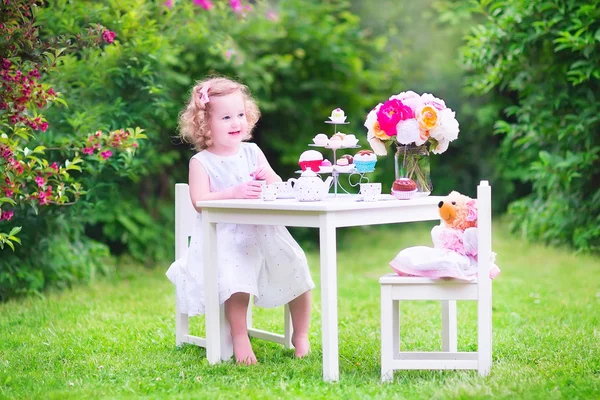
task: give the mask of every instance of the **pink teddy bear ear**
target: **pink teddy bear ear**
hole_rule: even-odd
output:
[[[468,211],[468,214],[466,218],[467,221],[472,222],[477,220],[477,205],[476,200],[473,199],[467,202]]]

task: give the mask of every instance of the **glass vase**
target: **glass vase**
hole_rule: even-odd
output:
[[[395,155],[395,178],[410,178],[416,183],[418,192],[430,194],[433,188],[430,176],[430,170],[429,153],[425,145],[420,146],[412,145],[398,145]]]

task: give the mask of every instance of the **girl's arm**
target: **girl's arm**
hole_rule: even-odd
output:
[[[202,163],[195,159],[191,159],[189,169],[189,187],[192,203],[198,212],[202,212],[200,208],[196,207],[196,202],[206,200],[239,199],[243,198],[254,199],[259,198],[261,190],[260,182],[254,181],[249,181],[219,192],[210,192],[210,183],[208,175]]]
[[[255,179],[262,180],[266,180],[266,183],[269,184],[273,182],[281,182],[282,180],[280,176],[272,169],[265,156],[263,152],[258,147],[258,165],[256,169],[252,174]]]

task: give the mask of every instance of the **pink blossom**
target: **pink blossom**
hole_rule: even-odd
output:
[[[193,4],[199,6],[201,6],[203,9],[208,10],[212,9],[214,7],[213,3],[209,0],[193,0]]]
[[[11,61],[5,58],[3,58],[2,61],[2,66],[4,69],[8,69],[10,68],[12,64]]]
[[[89,155],[93,154],[94,150],[93,148],[87,147],[85,148],[84,148],[82,152]]]
[[[55,91],[51,88],[49,88],[47,92],[49,94],[47,95],[56,96],[56,92],[53,92]]]
[[[45,205],[49,204],[49,200],[47,194],[44,192],[39,192],[38,196],[38,200],[40,205]]]
[[[170,9],[173,7],[173,0],[166,0],[164,4],[164,6],[165,6]]]
[[[51,168],[58,172],[59,170],[59,168],[57,162],[53,162],[50,166],[50,168]]]
[[[10,198],[11,197],[13,196],[14,192],[14,191],[8,188],[5,188],[5,195]]]
[[[41,176],[37,176],[35,179],[35,181],[38,185],[40,187],[44,186],[45,182],[45,181]]]
[[[394,99],[387,101],[382,105],[377,113],[377,120],[379,123],[381,129],[389,136],[393,136],[397,135],[396,127],[399,122],[407,119],[414,118],[414,113],[412,109],[404,104],[399,100]]]
[[[241,0],[230,0],[230,6],[234,12],[239,14],[239,13],[243,12],[243,8],[241,2]]]
[[[116,33],[108,30],[104,30],[102,33],[102,39],[106,42],[110,44],[112,44],[116,35]]]
[[[0,221],[3,220],[5,220],[10,221],[14,215],[14,211],[10,210],[12,211],[6,211],[1,213],[0,217]]]
[[[44,132],[46,131],[48,127],[48,123],[46,122],[42,122],[39,126],[40,129]]]
[[[13,156],[13,152],[12,151],[8,146],[4,145],[0,145],[0,156],[6,159],[7,159]]]
[[[107,159],[112,156],[113,153],[109,150],[102,152],[101,153],[101,157],[106,160]]]

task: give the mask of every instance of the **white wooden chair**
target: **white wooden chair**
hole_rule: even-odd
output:
[[[393,380],[394,370],[407,369],[477,369],[481,376],[486,376],[490,373],[492,358],[492,288],[489,273],[491,265],[491,188],[487,181],[481,181],[477,190],[478,212],[478,279],[473,282],[454,280],[439,280],[417,277],[401,277],[394,273],[387,274],[380,278],[381,298],[381,375],[384,382]],[[442,304],[442,352],[412,352],[400,351],[400,327],[399,304],[403,300],[440,300]],[[477,301],[477,313],[478,347],[476,352],[457,352],[456,300],[470,300]]]
[[[175,187],[175,259],[178,259],[184,255],[189,243],[197,213],[190,199],[189,188],[188,184],[177,183]],[[252,328],[252,301],[250,301],[247,316],[248,331],[250,336],[282,344],[287,348],[293,348],[291,343],[292,331],[292,326],[290,313],[287,304],[284,308],[284,335],[277,334],[258,329]],[[189,334],[189,320],[188,315],[181,312],[178,299],[176,299],[176,344],[179,346],[186,343],[193,344],[206,348],[206,339],[201,337],[195,336]],[[229,329],[230,328],[224,314],[224,308],[222,305],[220,310],[221,328],[221,350],[222,360],[229,360],[233,354],[233,347]]]

